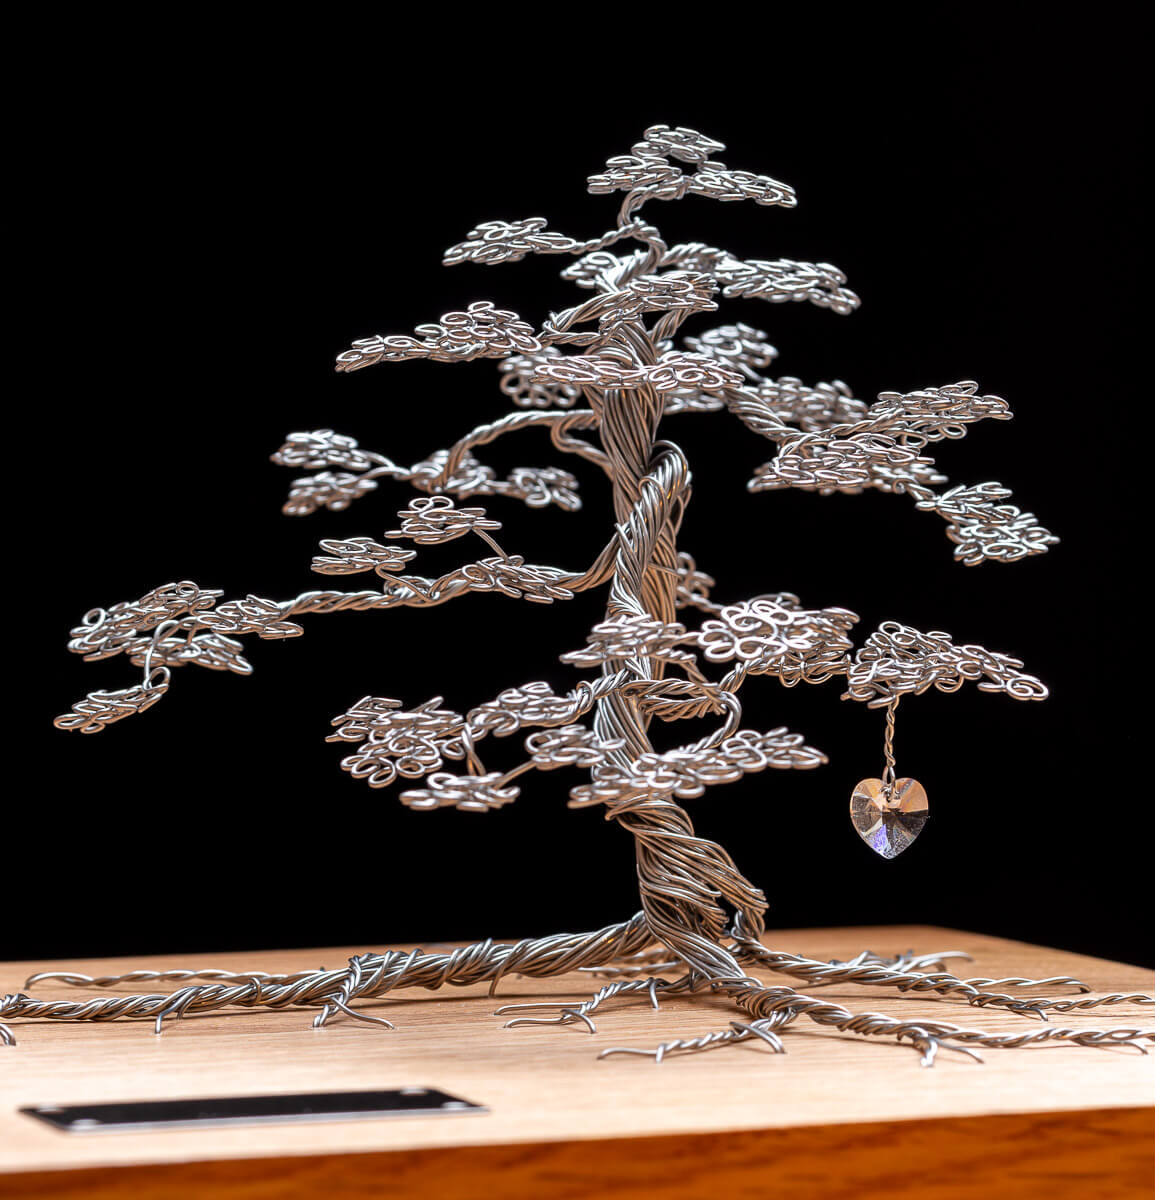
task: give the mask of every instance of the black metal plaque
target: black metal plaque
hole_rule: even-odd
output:
[[[19,1110],[68,1133],[122,1132],[215,1126],[332,1121],[392,1117],[417,1117],[487,1113],[487,1108],[432,1088],[410,1087],[390,1090],[220,1097],[65,1105],[40,1105],[24,1107]]]

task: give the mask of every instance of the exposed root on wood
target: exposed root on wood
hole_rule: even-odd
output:
[[[1155,1028],[1076,1029],[1049,1025],[1024,1032],[998,1032],[970,1029],[937,1019],[897,1017],[852,1009],[784,986],[771,986],[751,977],[712,979],[685,967],[663,947],[654,948],[641,916],[590,934],[565,935],[500,944],[488,940],[445,953],[427,954],[419,949],[354,956],[344,968],[279,974],[212,969],[127,972],[119,975],[89,976],[71,972],[42,972],[29,978],[26,988],[43,982],[104,989],[150,981],[197,981],[173,991],[69,1000],[36,1000],[22,992],[0,998],[0,1019],[71,1021],[152,1020],[159,1035],[166,1019],[233,1009],[315,1009],[314,1028],[322,1028],[339,1015],[392,1029],[390,1020],[358,1009],[354,1002],[382,998],[397,988],[463,986],[488,981],[491,995],[506,975],[550,977],[581,970],[611,979],[583,1001],[545,1000],[503,1006],[497,1014],[548,1012],[552,1015],[517,1015],[506,1026],[582,1024],[592,1034],[598,1030],[591,1016],[610,1001],[639,1000],[659,1008],[659,998],[706,992],[730,997],[750,1019],[732,1021],[727,1029],[692,1038],[667,1040],[652,1050],[611,1046],[598,1057],[635,1053],[661,1060],[758,1039],[776,1053],[785,1052],[779,1032],[802,1017],[826,1028],[909,1044],[919,1051],[923,1065],[932,1065],[940,1049],[952,1049],[979,1058],[974,1048],[1015,1048],[1049,1041],[1099,1047],[1129,1047],[1146,1054],[1145,1043],[1155,1041]],[[1047,1021],[1047,1014],[1076,1012],[1114,1004],[1155,1005],[1155,998],[1135,992],[1065,998],[1020,996],[1000,989],[1072,986],[1087,994],[1089,986],[1067,975],[1044,979],[976,977],[959,978],[941,969],[946,961],[968,957],[958,951],[884,957],[866,950],[848,960],[826,962],[768,949],[747,936],[727,948],[737,960],[806,980],[812,990],[841,983],[891,988],[903,994],[934,996]],[[0,1022],[0,1045],[15,1045],[12,1028]],[[684,969],[674,980],[655,974],[657,967]]]

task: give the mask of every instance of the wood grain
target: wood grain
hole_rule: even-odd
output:
[[[724,1195],[727,1200],[755,1200],[778,1194],[800,1200],[882,1196],[926,1200],[965,1200],[976,1197],[1100,1200],[1150,1196],[1155,1159],[1155,1125],[1150,1108],[1083,1111],[1076,1122],[1067,1114],[1013,1114],[982,1119],[964,1118],[601,1141],[593,1151],[588,1141],[461,1147],[448,1154],[441,1150],[397,1151],[385,1154],[329,1155],[39,1173],[16,1176],[2,1194],[9,1200],[110,1200],[131,1195],[139,1200],[204,1200],[207,1196],[254,1200],[338,1196],[345,1200],[399,1200],[417,1196],[448,1200],[476,1200],[479,1196],[509,1200],[610,1200],[643,1197],[682,1200]]]
[[[911,1049],[796,1025],[784,1057],[747,1045],[655,1065],[647,1059],[596,1060],[597,1049],[616,1044],[642,1045],[725,1027],[731,1011],[716,999],[671,1000],[658,1012],[634,1005],[604,1011],[594,1037],[573,1028],[503,1029],[481,987],[440,993],[400,992],[371,1008],[397,1022],[396,1032],[349,1022],[314,1031],[310,1012],[234,1013],[185,1018],[156,1039],[148,1023],[16,1025],[19,1044],[0,1053],[0,1195],[6,1197],[219,1196],[252,1198],[307,1196],[656,1196],[803,1196],[1148,1195],[1155,1171],[1155,1056],[1057,1045],[987,1053],[984,1066],[944,1052],[934,1070],[923,1070]],[[90,1100],[355,1089],[432,1085],[490,1106],[491,1115],[128,1134],[66,1135],[15,1112],[19,1105]],[[778,931],[768,939],[774,946],[824,959],[848,956],[865,947],[880,951],[967,949],[975,958],[971,974],[1079,975],[1097,991],[1155,990],[1155,972],[978,935],[921,927]],[[1027,1019],[880,988],[825,988],[825,995],[855,1009],[940,1017],[976,1028],[1020,1030]],[[353,948],[203,956],[196,965],[273,970],[340,965]],[[0,966],[0,992],[19,990],[27,974],[50,966],[93,973],[190,964],[185,956]],[[501,1000],[588,994],[592,981],[580,976],[548,981],[508,980]],[[1151,1008],[1120,1006],[1062,1019],[1070,1025],[1155,1024]],[[75,997],[85,992],[42,984],[35,994]]]

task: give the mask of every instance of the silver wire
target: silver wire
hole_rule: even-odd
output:
[[[763,768],[810,768],[826,760],[796,733],[742,729],[739,689],[751,675],[772,674],[786,687],[846,676],[846,697],[887,709],[886,777],[893,782],[894,713],[900,695],[955,690],[968,680],[1019,699],[1040,699],[1047,690],[1013,658],[889,621],[853,652],[854,613],[840,608],[807,609],[788,592],[722,606],[709,598],[714,583],[676,543],[692,480],[685,453],[659,433],[667,415],[727,412],[776,445],[775,458],[757,470],[749,489],[903,493],[944,519],[960,562],[1015,561],[1057,541],[994,482],[935,491],[946,479],[923,451],[932,442],[961,437],[975,420],[1009,418],[1007,403],[967,381],[862,402],[840,381],[811,385],[761,374],[777,355],[763,332],[729,324],[676,341],[683,323],[731,298],[807,303],[845,315],[859,302],[832,264],[738,257],[702,243],[667,244],[641,208],[690,195],[790,208],[797,202],[790,186],[719,162],[723,145],[691,129],[659,125],[587,181],[592,194],[624,193],[615,229],[585,240],[547,229],[544,218],[484,222],[446,252],[445,264],[515,262],[530,254],[563,254],[575,259],[562,273],[591,297],[534,325],[484,299],[405,334],[362,338],[337,357],[337,370],[350,373],[381,362],[498,360],[501,390],[521,410],[487,422],[415,465],[404,466],[328,428],[290,435],[273,460],[317,473],[293,481],[285,512],[342,511],[390,480],[420,491],[383,536],[324,540],[312,566],[322,575],[375,575],[377,590],[314,590],[281,602],[254,595],[219,603],[220,592],[183,581],[86,615],[69,645],[89,661],[124,655],[144,672],[141,682],[120,692],[92,692],[56,725],[90,734],[150,707],[168,692],[172,669],[191,664],[247,675],[240,637],[295,638],[305,615],[399,607],[434,607],[475,591],[549,604],[607,584],[606,616],[565,662],[599,673],[561,695],[540,681],[509,689],[462,715],[442,708],[440,696],[408,707],[398,698],[366,696],[334,721],[330,741],[351,744],[341,766],[373,788],[420,778],[400,799],[413,808],[490,811],[518,797],[510,782],[529,771],[578,766],[590,781],[571,790],[571,805],[598,804],[635,839],[641,913],[601,930],[497,944],[487,940],[445,954],[395,951],[354,956],[345,968],[278,975],[201,970],[130,973],[96,978],[48,971],[29,980],[109,987],[125,982],[201,980],[172,992],[43,1002],[21,993],[0,999],[0,1017],[60,1020],[154,1019],[231,1007],[314,1008],[318,1028],[338,1014],[389,1025],[352,1007],[400,988],[498,984],[508,973],[545,977],[576,970],[604,972],[613,980],[591,998],[544,1020],[593,1026],[589,1014],[611,997],[692,992],[707,987],[730,998],[753,1019],[701,1038],[663,1043],[654,1058],[757,1039],[780,1052],[779,1032],[802,1014],[823,1025],[914,1043],[929,1066],[940,1045],[1020,1045],[1050,1037],[1090,1044],[1138,1044],[1150,1031],[1045,1030],[1026,1035],[998,1035],[850,1011],[746,976],[746,963],[824,984],[854,982],[929,992],[1032,1015],[1149,998],[1119,994],[1087,1000],[1018,1000],[998,987],[1076,981],[961,980],[940,969],[945,955],[884,959],[865,953],[844,964],[825,964],[761,946],[767,901],[720,844],[699,836],[680,801]],[[529,564],[492,537],[501,524],[464,499],[490,495],[572,512],[580,506],[577,479],[559,468],[518,468],[501,479],[473,451],[526,428],[546,428],[555,448],[595,463],[611,481],[615,529],[595,561],[579,571]],[[493,552],[436,578],[408,572],[420,548],[473,536]],[[652,721],[709,720],[707,733],[672,750],[657,753],[647,733]],[[480,742],[526,732],[527,761],[487,771]],[[627,978],[660,967],[683,972],[674,980]],[[690,608],[706,614],[696,630],[675,619]],[[730,663],[724,678],[710,679],[708,665]],[[466,763],[464,775],[446,769],[446,760]]]

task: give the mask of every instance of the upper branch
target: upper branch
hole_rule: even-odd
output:
[[[465,241],[448,248],[443,258],[443,265],[449,266],[467,262],[489,265],[519,261],[529,254],[561,254],[580,255],[595,254],[628,237],[647,241],[657,237],[657,228],[637,220],[628,220],[617,228],[595,238],[580,241],[564,235],[545,231],[546,218],[533,217],[512,221],[495,220],[483,223],[470,231]]]
[[[996,482],[955,488],[939,495],[933,486],[948,482],[931,457],[919,453],[930,442],[963,437],[969,425],[983,419],[1008,420],[1012,415],[1005,401],[994,395],[979,395],[973,380],[904,394],[885,392],[856,420],[833,423],[804,432],[787,425],[772,395],[746,388],[726,393],[726,402],[746,425],[780,443],[777,457],[759,467],[748,486],[751,492],[791,487],[827,495],[837,492],[856,494],[868,488],[914,497],[919,510],[936,512],[948,522],[947,536],[956,544],[956,558],[970,566],[986,560],[1009,562],[1044,552],[1059,539],[1014,505],[994,503],[1012,494]]]
[[[605,455],[596,447],[572,434],[577,430],[596,427],[597,417],[589,409],[572,412],[513,414],[476,428],[448,449],[438,451],[411,467],[402,467],[380,454],[362,450],[354,439],[327,430],[293,433],[271,459],[282,466],[307,467],[352,466],[359,469],[334,473],[328,470],[294,480],[283,510],[287,515],[307,515],[322,507],[338,512],[376,488],[378,478],[389,478],[410,483],[426,493],[447,493],[462,498],[477,495],[498,495],[519,499],[534,508],[554,504],[568,512],[580,509],[577,478],[560,468],[515,467],[506,480],[498,479],[493,469],[478,462],[470,452],[473,446],[487,443],[508,432],[534,426],[548,427],[553,445],[562,452],[576,454],[606,469]]]
[[[545,426],[550,429],[551,439],[559,449],[578,454],[608,471],[610,462],[604,452],[591,444],[568,436],[573,430],[597,428],[599,418],[592,410],[585,409],[566,412],[523,412],[510,414],[495,421],[479,426],[459,440],[445,453],[441,474],[434,484],[440,490],[453,476],[470,450],[476,446],[487,444],[508,433],[534,426]]]
[[[631,154],[610,158],[603,173],[589,177],[589,190],[593,193],[627,192],[620,219],[626,220],[649,199],[672,200],[695,194],[723,201],[753,200],[756,204],[794,207],[798,201],[792,188],[768,177],[728,168],[724,163],[710,158],[711,154],[725,150],[725,146],[693,130],[657,125],[648,128],[643,140],[633,146]],[[693,174],[687,174],[674,162],[696,166]]]
[[[337,356],[337,371],[348,373],[384,361],[390,362],[423,359],[444,362],[469,361],[480,357],[497,358],[540,350],[542,346],[530,325],[510,310],[497,309],[491,301],[475,301],[464,311],[456,311],[443,315],[439,323],[418,326],[415,331],[421,338],[406,335],[376,336],[356,340],[351,348]]]

